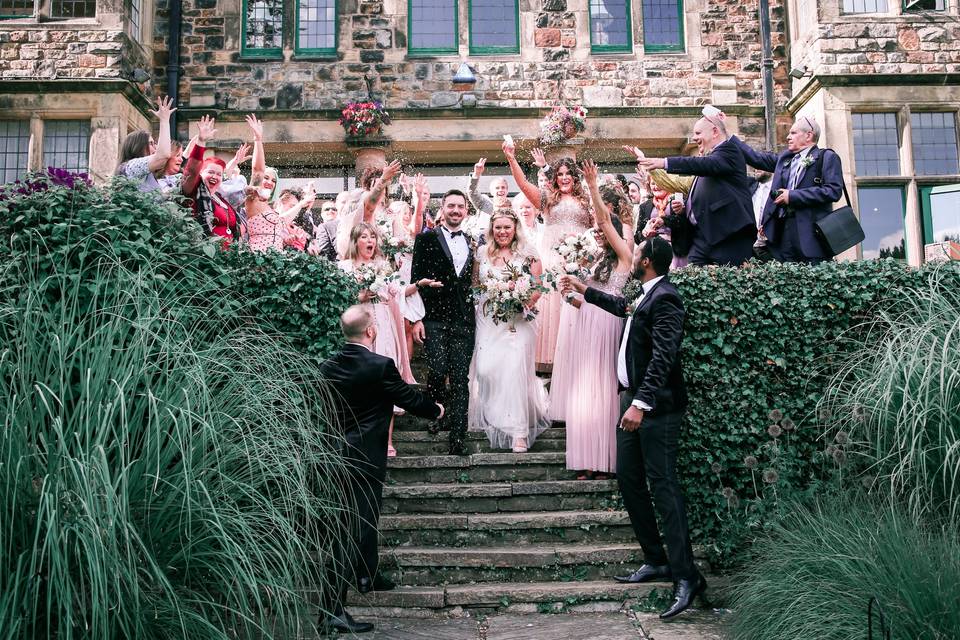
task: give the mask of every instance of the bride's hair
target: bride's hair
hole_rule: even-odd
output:
[[[570,195],[579,202],[583,210],[587,212],[591,211],[591,205],[588,193],[584,189],[582,178],[582,173],[573,159],[564,156],[552,163],[550,176],[545,202],[541,203],[542,211],[548,211],[559,202],[563,195],[560,190],[558,182],[558,172],[561,167],[566,167],[573,181]]]
[[[376,238],[376,242],[373,259],[384,259],[381,247],[381,240],[380,233],[376,226],[372,224],[364,222],[360,222],[351,229],[347,254],[347,259],[354,260],[359,257],[358,241],[364,231],[369,231]]]
[[[494,224],[497,219],[502,218],[506,218],[512,220],[515,228],[513,241],[511,242],[510,249],[514,254],[524,256],[536,257],[536,253],[529,244],[525,236],[523,225],[518,215],[510,207],[502,207],[494,210],[490,218],[490,222],[485,234],[488,257],[493,258],[497,251],[497,247],[493,232]]]

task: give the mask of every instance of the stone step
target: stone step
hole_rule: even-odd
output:
[[[528,607],[537,610],[566,610],[575,611],[577,607],[591,603],[610,602],[619,605],[626,601],[647,598],[653,592],[669,593],[673,586],[668,582],[658,582],[633,585],[616,583],[612,580],[597,581],[501,582],[423,586],[412,587],[402,586],[387,592],[373,592],[363,595],[351,590],[347,597],[351,612],[358,619],[363,613],[368,618],[376,616],[384,617],[411,616],[411,609],[426,617],[436,617],[450,614],[453,609],[482,611],[488,613]]]
[[[521,481],[574,479],[575,471],[565,469],[565,452],[529,452],[524,454],[506,453],[478,453],[465,456],[400,456],[388,459],[387,484],[424,482],[429,483],[513,482]]]
[[[448,433],[432,434],[427,431],[411,430],[395,430],[393,434],[393,444],[397,448],[399,456],[424,455],[445,455],[449,451]],[[566,437],[565,430],[561,428],[552,428],[541,434],[530,449],[531,452],[565,452],[566,446]],[[476,432],[469,432],[466,443],[470,453],[509,452],[509,449],[494,450],[490,448],[489,442],[485,434]]]
[[[395,433],[398,431],[427,431],[434,421],[416,416],[411,414],[395,415],[394,424],[394,429]],[[550,437],[545,434],[558,431],[565,433],[565,427],[563,422],[554,422],[551,427],[544,432],[540,437]],[[481,438],[486,438],[482,432],[470,432],[477,435]]]
[[[616,480],[592,481],[565,480],[560,481],[540,481],[509,483],[415,484],[389,485],[384,487],[383,514],[407,513],[492,513],[501,512],[623,509]]]
[[[462,547],[586,542],[597,543],[608,542],[631,543],[635,539],[626,511],[592,511],[554,511],[476,514],[398,514],[380,516],[380,530],[387,546],[439,546],[456,549]]]
[[[636,543],[626,544],[609,543],[605,544],[571,544],[451,548],[429,547],[401,547],[381,550],[381,570],[399,583],[421,586],[454,583],[583,581],[603,579],[628,573],[642,563],[642,552]]]

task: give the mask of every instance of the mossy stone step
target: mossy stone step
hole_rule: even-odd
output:
[[[573,479],[575,472],[565,468],[565,452],[529,452],[524,454],[504,453],[478,453],[465,456],[400,456],[388,459],[387,484],[422,482],[434,483],[505,482]]]
[[[587,510],[583,511],[553,511],[473,514],[398,514],[380,516],[380,530],[387,546],[439,546],[458,549],[463,547],[588,542],[592,543],[609,542],[633,543],[634,536],[627,512]]]
[[[583,510],[623,508],[615,480],[597,481],[559,480],[555,481],[534,481],[510,483],[420,484],[387,485],[384,490],[383,514],[408,513],[489,513],[502,512]]]
[[[432,434],[427,431],[409,430],[395,430],[393,434],[393,444],[397,448],[399,456],[422,455],[445,455],[449,449],[448,433]],[[564,429],[547,429],[534,443],[529,452],[566,452],[566,435]],[[510,452],[510,449],[492,449],[485,434],[474,432],[468,432],[466,444],[470,453]]]

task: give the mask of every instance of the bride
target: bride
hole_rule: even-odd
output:
[[[551,425],[547,415],[547,394],[543,384],[536,376],[535,357],[537,334],[536,324],[519,316],[509,322],[495,322],[489,309],[485,308],[485,298],[481,297],[476,308],[476,327],[475,350],[470,373],[469,430],[486,432],[492,448],[499,449],[509,448],[518,453],[526,452],[540,433]],[[535,251],[527,242],[517,216],[510,208],[497,208],[490,219],[486,245],[478,248],[479,281],[503,274],[507,268],[522,269],[526,263],[532,275],[539,279],[543,268]],[[527,306],[533,309],[540,294],[535,294]]]

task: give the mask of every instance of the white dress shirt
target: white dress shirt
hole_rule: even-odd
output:
[[[457,235],[453,236],[453,232],[444,225],[441,228],[451,254],[457,275],[461,275],[463,269],[469,255],[469,248],[466,236],[461,229],[457,231]]]
[[[618,354],[617,365],[617,375],[620,385],[625,388],[629,388],[629,379],[626,361],[626,353],[629,341],[629,336],[633,318],[633,313],[628,318],[625,326]],[[634,313],[638,309],[642,301],[649,292],[664,276],[658,276],[648,281],[642,285],[642,294],[634,301],[633,306]],[[632,405],[647,412],[653,408],[648,405],[638,400],[633,400]]]

